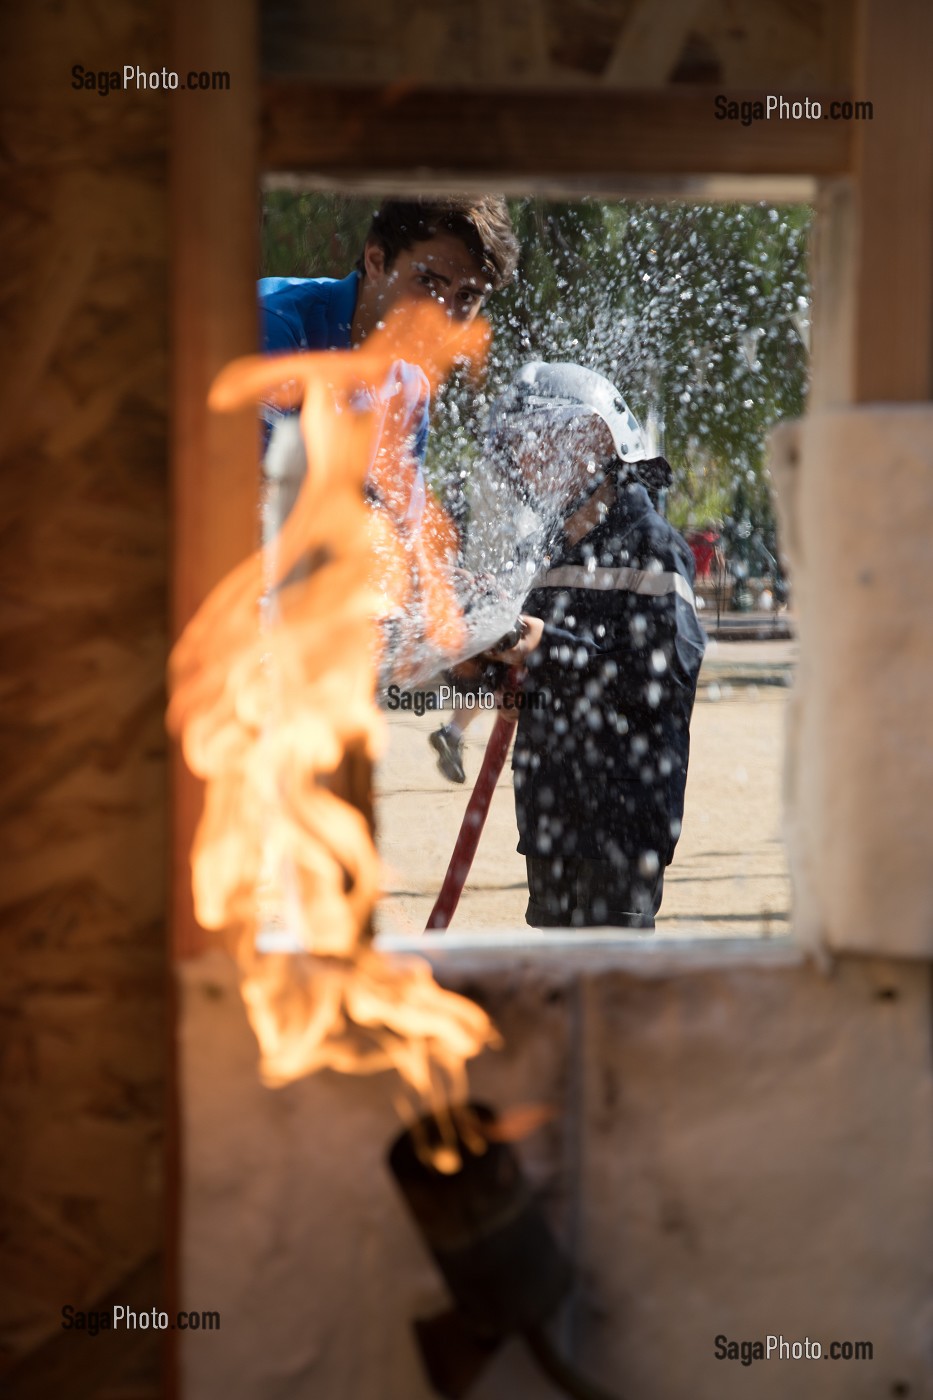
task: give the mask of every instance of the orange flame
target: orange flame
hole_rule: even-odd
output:
[[[294,508],[278,535],[268,623],[262,626],[262,601],[270,586],[260,552],[243,562],[209,596],[176,645],[171,659],[169,723],[192,770],[206,781],[205,802],[192,853],[195,912],[204,928],[224,931],[241,967],[243,998],[260,1048],[262,1077],[275,1085],[324,1067],[359,1074],[394,1068],[417,1095],[439,1111],[450,1097],[465,1097],[465,1061],[497,1039],[486,1014],[474,1002],[438,987],[425,960],[382,956],[369,942],[369,920],[380,890],[380,864],[365,817],[327,786],[347,753],[379,754],[385,725],[374,703],[381,620],[414,613],[421,634],[441,651],[458,647],[464,631],[446,563],[455,535],[443,511],[429,498],[419,532],[408,531],[402,519],[415,469],[404,435],[404,412],[384,389],[399,359],[422,366],[434,389],[459,356],[481,361],[489,336],[482,323],[456,333],[440,307],[424,304],[399,314],[357,351],[243,359],[224,369],[212,388],[211,407],[225,411],[262,397],[289,408],[301,401],[301,426],[309,468]],[[288,952],[257,950],[257,930],[270,910],[286,912]],[[381,503],[373,508],[363,499],[364,478]]]

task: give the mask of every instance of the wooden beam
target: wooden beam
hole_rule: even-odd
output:
[[[322,86],[282,79],[263,83],[261,163],[264,171],[307,171],[339,180],[366,172],[374,175],[416,170],[435,178],[500,177],[598,179],[606,176],[787,175],[834,176],[851,168],[852,124],[830,120],[761,120],[748,125],[716,117],[712,90],[692,88],[632,93],[582,91],[574,93],[440,90],[402,84],[375,88]],[[808,93],[827,110],[832,99],[844,100],[846,93]],[[730,93],[729,101],[763,101],[763,93]]]
[[[855,355],[853,397],[856,402],[924,400],[933,397],[933,78],[933,7],[928,0],[860,0],[855,95],[873,103],[873,121],[854,124],[857,215],[854,333]]]
[[[573,201],[585,198],[642,200],[648,202],[664,201],[750,203],[767,200],[776,203],[814,203],[820,181],[806,175],[696,175],[684,176],[616,175],[612,174],[538,177],[507,175],[499,171],[441,176],[413,169],[379,173],[367,172],[343,173],[339,178],[339,190],[346,195],[371,199],[420,197],[432,193],[448,193],[454,180],[459,192],[484,194],[493,189],[509,198],[523,198],[531,193],[544,200]],[[275,172],[263,174],[263,190],[274,191],[333,193],[338,180],[334,175],[305,172]]]
[[[821,182],[817,194],[810,262],[810,274],[812,289],[810,387],[808,397],[808,412],[814,412],[835,405],[850,403],[854,394],[855,334],[856,198],[853,180],[849,176]]]
[[[176,638],[215,584],[258,544],[258,424],[255,412],[221,416],[209,414],[206,401],[210,384],[222,366],[238,355],[255,352],[258,337],[255,286],[258,264],[258,86],[257,65],[258,25],[254,0],[176,0],[174,11],[176,70],[225,70],[231,74],[228,92],[177,91],[172,100],[173,396],[173,546],[172,635]],[[201,791],[176,749],[173,766],[171,911],[175,957],[191,956],[206,940],[193,917],[189,854],[201,807]]]
[[[174,641],[215,584],[256,545],[258,504],[258,439],[255,413],[218,417],[207,412],[207,392],[218,370],[232,358],[255,350],[258,336],[255,288],[258,258],[258,18],[256,0],[173,0],[172,43],[175,70],[226,70],[230,75],[229,91],[173,93],[171,142],[172,342],[172,579],[169,628]],[[193,777],[175,743],[172,750],[170,798],[169,936],[174,959],[194,956],[208,940],[194,917],[189,854],[202,806],[202,785]],[[182,1300],[181,1258],[183,1151],[176,1040],[177,1002],[171,988],[172,1032],[169,1045],[172,1073],[168,1109],[165,1291],[169,1310],[176,1311]],[[181,1389],[177,1331],[165,1333],[163,1398],[177,1400]]]

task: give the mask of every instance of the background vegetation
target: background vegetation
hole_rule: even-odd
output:
[[[755,573],[764,573],[778,550],[765,454],[766,433],[777,419],[802,413],[806,394],[809,289],[807,255],[811,211],[807,206],[647,204],[584,200],[569,204],[527,199],[509,202],[522,251],[516,283],[488,303],[495,341],[484,392],[475,393],[453,378],[434,409],[428,468],[441,491],[457,495],[482,442],[488,402],[527,359],[574,360],[607,374],[619,387],[671,463],[675,478],[666,511],[682,530],[712,523],[723,532],[728,553]],[[274,192],[265,197],[262,246],[263,275],[344,276],[356,260],[368,229],[374,201],[331,195]]]

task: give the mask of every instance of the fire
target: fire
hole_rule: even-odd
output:
[[[381,888],[380,866],[367,821],[332,788],[345,754],[379,755],[385,727],[374,701],[383,621],[405,617],[440,651],[453,651],[462,640],[463,625],[446,560],[454,535],[445,514],[429,499],[420,531],[408,533],[402,519],[413,467],[402,437],[401,415],[372,388],[384,384],[399,359],[422,366],[434,390],[457,356],[481,360],[489,333],[481,324],[455,334],[442,309],[427,303],[398,316],[357,351],[240,360],[223,371],[212,388],[211,405],[222,412],[263,397],[290,408],[301,402],[301,431],[310,465],[298,499],[276,542],[273,580],[260,552],[245,561],[212,591],[171,654],[169,726],[181,739],[186,762],[206,783],[205,804],[191,855],[195,913],[204,928],[221,931],[240,965],[244,1001],[259,1044],[262,1076],[270,1085],[283,1083],[323,1067],[356,1074],[395,1069],[420,1100],[439,1112],[450,1098],[465,1098],[465,1062],[497,1038],[485,1013],[471,1001],[438,987],[425,960],[382,956],[372,945],[368,925]],[[286,951],[263,951],[256,934],[273,910],[283,916]],[[364,478],[381,503],[376,509],[363,499]]]

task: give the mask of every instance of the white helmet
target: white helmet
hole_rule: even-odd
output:
[[[527,423],[527,415],[547,414],[549,418],[559,417],[567,421],[585,415],[597,415],[609,429],[618,459],[631,463],[643,461],[649,456],[645,436],[636,418],[615,386],[603,375],[573,363],[530,362],[517,372],[509,386],[493,404],[490,419],[489,434],[491,442],[502,441]]]

